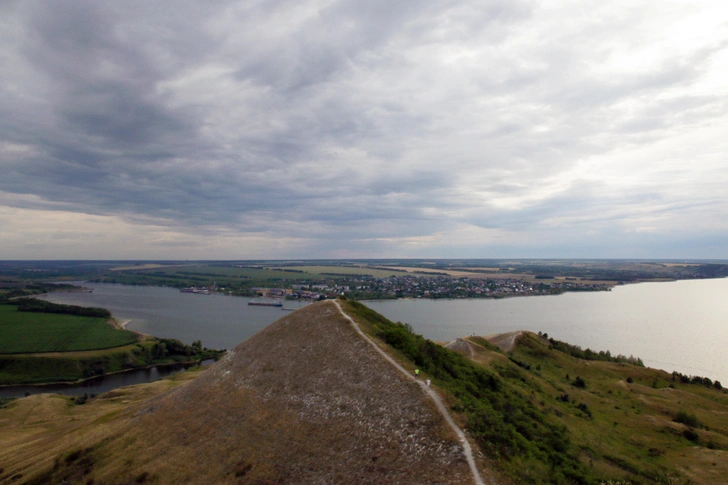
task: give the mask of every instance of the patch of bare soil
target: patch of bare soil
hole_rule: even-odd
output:
[[[461,354],[470,359],[475,361],[476,354],[472,344],[461,338],[456,338],[455,340],[451,341],[444,345],[448,349]]]
[[[484,337],[490,343],[497,346],[501,350],[505,352],[511,351],[516,343],[516,339],[524,332],[521,331],[514,331],[500,334],[492,335]]]
[[[92,453],[95,465],[86,477],[98,483],[130,483],[141,478],[149,483],[332,484],[470,484],[473,480],[459,440],[428,397],[361,338],[333,304],[322,302],[291,313],[236,347],[229,355],[192,382],[139,406],[127,429],[117,437],[100,444]]]

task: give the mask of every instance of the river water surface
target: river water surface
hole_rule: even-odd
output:
[[[646,366],[708,377],[728,385],[728,278],[639,284],[619,286],[607,292],[569,293],[551,296],[518,297],[498,300],[426,300],[422,299],[366,302],[368,306],[392,320],[410,323],[416,332],[432,340],[445,341],[470,334],[483,335],[519,330],[541,331],[556,339],[596,350],[608,350],[615,354],[633,355],[642,358]]]
[[[432,340],[445,341],[470,334],[485,335],[516,330],[542,331],[557,339],[596,350],[609,350],[614,354],[633,355],[642,358],[647,366],[718,379],[728,386],[728,279],[709,279],[619,286],[608,292],[567,293],[555,296],[537,296],[502,299],[444,300],[415,299],[365,302],[368,306],[393,320],[410,323],[416,332]],[[108,308],[118,320],[130,320],[129,329],[156,336],[177,338],[187,343],[200,339],[206,347],[229,349],[287,313],[279,308],[247,306],[247,298],[180,293],[178,289],[84,283],[94,289],[94,293],[53,293],[45,298],[55,302]],[[301,307],[300,303],[284,302],[287,308]]]

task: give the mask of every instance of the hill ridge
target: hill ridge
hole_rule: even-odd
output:
[[[333,300],[333,302],[341,313],[351,324],[360,336],[365,340],[390,363],[408,378],[416,382],[422,389],[433,401],[436,405],[439,412],[457,435],[464,450],[469,467],[476,485],[485,485],[481,477],[474,458],[470,444],[465,434],[462,430],[455,422],[445,407],[440,398],[433,388],[426,384],[421,380],[416,379],[403,367],[390,356],[383,351],[380,347],[365,334],[362,331],[356,323],[342,308],[338,301]]]
[[[460,439],[417,383],[405,376],[377,353],[333,303],[321,302],[288,314],[235,347],[222,360],[186,384],[129,408],[125,415],[125,425],[116,427],[113,433],[101,441],[78,443],[79,453],[88,453],[89,469],[77,469],[62,456],[39,452],[50,470],[37,483],[68,482],[106,484],[147,483],[312,484],[473,484],[472,475]]]

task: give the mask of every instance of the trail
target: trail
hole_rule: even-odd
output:
[[[515,331],[499,334],[491,335],[484,337],[490,343],[499,347],[502,351],[507,352],[512,351],[515,345],[516,340],[519,336],[523,334],[523,331]]]
[[[439,411],[457,435],[462,445],[476,485],[485,485],[477,468],[470,444],[467,439],[463,431],[459,428],[450,415],[439,396],[433,389],[429,387],[422,381],[417,379],[407,370],[386,353],[372,340],[363,332],[352,318],[344,312],[337,300],[328,300],[335,304],[339,311],[352,325],[358,334],[389,362],[401,372],[409,379],[417,383],[430,397],[435,403]]]
[[[446,344],[445,347],[451,350],[458,352],[462,352],[466,348],[469,354],[470,359],[474,361],[476,357],[475,350],[474,352],[473,344],[464,339],[460,338],[456,338],[456,339]]]

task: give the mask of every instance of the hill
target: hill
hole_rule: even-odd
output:
[[[110,406],[117,392],[111,392],[86,404],[90,418],[69,421],[63,430],[38,416],[71,413],[77,409],[63,398],[37,396],[16,401],[0,412],[0,417],[15,416],[10,431],[0,442],[1,483],[11,483],[15,475],[29,483],[88,483],[101,484],[144,483],[353,483],[474,483],[460,440],[419,384],[406,377],[362,338],[332,302],[323,302],[288,315],[236,347],[228,356],[198,377],[156,397],[123,406]],[[39,422],[31,432],[27,423]],[[24,423],[16,422],[22,414]]]
[[[448,343],[447,347],[507,378],[523,398],[533,402],[539,413],[567,429],[572,449],[594,478],[622,483],[728,484],[728,394],[719,383],[703,378],[689,379],[683,375],[627,363],[639,360],[588,351],[529,332],[512,332],[487,338],[469,337]]]
[[[392,322],[355,301],[321,302],[290,314],[236,347],[227,357],[199,375],[184,374],[169,381],[111,391],[80,406],[62,396],[40,395],[18,400],[0,410],[0,483],[33,483],[129,484],[136,483],[236,483],[253,484],[292,483],[475,483],[468,461],[467,447],[427,393],[427,378],[476,446],[475,463],[487,483],[566,484],[728,484],[728,393],[714,382],[646,368],[638,360],[585,350],[525,331],[490,338],[468,337],[440,346],[417,335],[405,324]],[[420,369],[420,380],[414,381],[409,372]],[[337,307],[357,322],[356,328]]]

